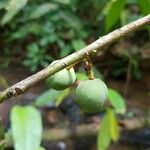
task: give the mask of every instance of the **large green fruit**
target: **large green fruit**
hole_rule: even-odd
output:
[[[48,77],[46,81],[48,85],[52,88],[56,90],[63,90],[67,88],[72,85],[75,81],[76,79],[76,75],[73,68],[69,69],[69,70],[65,68],[66,69],[64,69],[49,77]]]
[[[99,79],[95,79],[91,80],[87,80],[80,82],[78,86],[77,85],[76,94],[76,100],[75,100],[76,102],[84,112],[97,112],[101,111],[104,103],[107,98],[108,91],[107,87],[105,83]]]

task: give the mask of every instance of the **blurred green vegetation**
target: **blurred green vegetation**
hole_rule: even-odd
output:
[[[83,1],[75,0],[50,0],[52,1],[44,0],[0,0],[0,68],[6,68],[10,63],[15,61],[20,64],[27,67],[30,71],[34,72],[41,68],[48,66],[52,61],[66,56],[80,49],[93,41],[99,37],[115,29],[150,13],[150,0],[81,0]],[[22,107],[18,106],[14,106],[11,112],[11,130],[14,140],[18,142],[15,143],[16,150],[22,150],[22,144],[26,150],[27,145],[31,149],[36,150],[40,145],[42,133],[42,117],[38,110],[31,106]],[[98,143],[98,148],[102,149],[106,149],[109,145],[111,141],[116,141],[119,137],[118,123],[115,114],[124,114],[127,110],[124,98],[120,94],[120,93],[113,89],[109,89],[108,99],[113,108],[114,109],[107,109],[103,119],[97,141]],[[117,77],[127,72],[128,67],[131,73],[138,79],[142,76],[139,67],[140,62],[139,49],[134,44],[131,48],[127,47],[124,52],[112,61],[111,66],[112,76]],[[40,107],[51,105],[58,107],[66,97],[74,94],[73,92],[74,88],[72,87],[63,91],[58,91],[51,89],[41,94],[35,101],[34,105]],[[4,147],[2,142],[4,138],[4,133],[3,128],[0,123],[0,150]],[[89,78],[82,72],[77,72],[77,80],[83,80]],[[7,88],[8,84],[5,78],[0,74],[0,82],[1,86]],[[95,77],[103,78],[102,74],[100,73],[98,69],[94,68]],[[145,27],[144,30],[147,34],[150,33],[150,28]],[[36,144],[32,145],[33,139]]]
[[[0,63],[0,67],[6,67],[13,61],[19,58],[20,62],[33,72],[37,71],[41,67],[46,67],[52,60],[64,57],[73,52],[83,47],[93,39],[94,40],[99,37],[111,31],[116,28],[128,23],[149,13],[150,11],[150,0],[83,0],[82,1],[76,0],[31,0],[33,1],[24,0],[20,3],[16,0],[0,0],[0,24],[1,22],[0,30],[1,34],[0,35],[1,40],[0,43],[1,56]]]

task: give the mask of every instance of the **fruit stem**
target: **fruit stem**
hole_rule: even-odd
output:
[[[91,59],[87,53],[85,58],[86,58],[85,64],[88,76],[89,80],[93,80],[95,77],[94,78],[94,73],[92,67],[93,69],[93,65]]]

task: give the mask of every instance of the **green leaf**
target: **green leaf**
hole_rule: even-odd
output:
[[[37,150],[47,150],[43,147],[41,147]]]
[[[28,0],[9,0],[9,1],[8,5],[6,9],[7,9],[7,11],[3,18],[2,19],[1,24],[3,25],[9,22],[22,8],[27,4]]]
[[[110,127],[109,131],[110,129],[110,134],[111,138],[113,141],[117,141],[119,138],[120,133],[119,130],[118,122],[115,114],[113,110],[114,109],[109,109],[108,111],[109,121]]]
[[[75,51],[79,50],[87,45],[85,43],[83,40],[79,39],[76,40],[76,39],[72,41],[72,46]]]
[[[61,91],[53,90],[55,89],[51,89],[47,91],[42,94],[36,99],[35,104],[37,106],[43,106],[47,105],[51,102],[55,103],[54,102],[57,96]]]
[[[85,72],[83,73],[81,72],[77,72],[76,74],[77,80],[87,80],[88,78],[88,77]]]
[[[58,93],[57,97],[56,95],[55,105],[58,106],[59,106],[64,99],[65,98],[70,94],[71,90],[69,87],[68,89],[66,89],[62,91],[59,92],[61,93]]]
[[[29,18],[31,19],[35,19],[40,17],[46,14],[51,11],[55,10],[59,7],[55,4],[49,3],[45,3],[41,5],[36,8],[32,13]]]
[[[114,108],[116,113],[123,114],[126,112],[126,106],[124,98],[115,90],[113,89],[109,89],[108,92],[108,98],[110,102]]]
[[[97,140],[97,149],[100,150],[106,150],[109,145],[111,141],[111,139],[109,127],[110,122],[109,121],[109,117],[107,113],[106,113],[102,119],[102,121],[101,121],[99,130]]]
[[[105,32],[107,32],[116,24],[120,17],[122,11],[123,11],[125,4],[125,0],[110,0],[112,1],[108,2],[103,11],[103,12],[105,16]]]
[[[41,116],[38,110],[36,109],[32,106],[27,106],[23,107],[19,106],[14,106],[11,112],[11,123],[12,135],[14,140],[15,150],[37,150],[40,146],[42,135],[42,123]]]
[[[119,133],[119,128],[118,124],[117,119],[113,110],[114,109],[107,109],[107,110],[103,118],[102,119],[101,123],[100,121],[100,126],[98,134],[97,143],[97,149],[100,150],[106,150],[110,144],[111,142],[111,140],[116,141],[119,139],[120,131]]]
[[[141,11],[143,15],[148,15],[150,12],[150,0],[138,0],[139,6]]]

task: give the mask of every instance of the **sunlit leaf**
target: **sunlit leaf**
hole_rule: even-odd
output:
[[[77,72],[76,74],[77,80],[87,80],[88,78],[88,77],[85,72],[83,73],[81,72]]]
[[[105,7],[103,12],[105,16],[105,31],[108,32],[117,22],[120,17],[121,13],[121,10],[122,12],[125,5],[125,0],[111,0],[107,3],[106,7]]]
[[[138,0],[140,9],[143,15],[148,15],[150,12],[150,0]]]
[[[36,109],[32,106],[20,107],[22,106],[14,106],[11,112],[11,124],[12,134],[14,141],[15,150],[37,150],[40,146],[42,135],[42,123],[41,116],[38,110]]]
[[[110,127],[109,131],[110,129],[110,134],[111,138],[113,141],[117,141],[119,138],[120,133],[119,132],[119,128],[117,119],[115,114],[113,110],[111,109],[109,109],[108,111],[109,121]]]
[[[116,113],[123,114],[126,112],[126,106],[124,98],[115,90],[113,89],[109,89],[108,92],[108,98],[110,102],[114,108]]]
[[[41,147],[37,150],[47,150],[43,147]]]
[[[106,150],[109,145],[111,141],[111,140],[110,131],[109,133],[110,129],[109,130],[110,126],[109,128],[110,121],[109,123],[109,117],[107,113],[106,113],[102,119],[102,121],[101,121],[99,130],[97,140],[97,149],[100,150]]]
[[[27,4],[28,0],[9,0],[9,1],[8,5],[6,9],[7,9],[7,11],[3,18],[2,19],[1,24],[3,25],[9,22],[22,8]]]
[[[46,14],[51,11],[55,10],[59,7],[55,4],[49,3],[45,3],[41,5],[36,8],[32,13],[29,18],[33,19],[38,18]]]
[[[53,104],[57,96],[61,91],[53,90],[55,89],[51,89],[47,91],[42,94],[36,99],[35,104],[37,106],[45,106],[49,104],[51,101]]]
[[[67,89],[66,89],[62,91],[60,91],[60,93],[56,96],[55,105],[58,106],[59,106],[64,99],[65,98],[71,93],[71,89],[69,88]]]
[[[97,139],[97,149],[100,150],[107,150],[107,149],[111,142],[111,140],[113,141],[117,141],[119,138],[120,133],[119,131],[119,127],[117,121],[117,119],[113,110],[114,109],[107,109],[106,113],[105,114],[100,123],[100,126]]]

